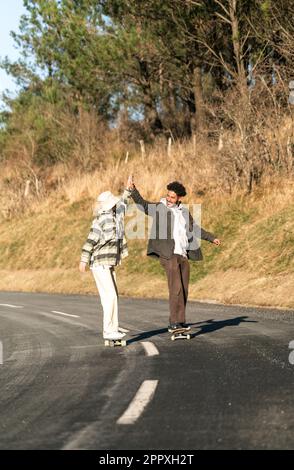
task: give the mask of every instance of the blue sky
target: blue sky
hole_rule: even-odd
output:
[[[10,30],[17,31],[18,28],[20,17],[25,11],[22,0],[0,0],[0,56],[2,60],[7,55],[10,59],[16,59],[19,55],[17,50],[15,49],[13,40],[10,35]],[[12,79],[0,68],[0,96],[5,89],[12,91],[10,92],[15,92],[16,87]]]

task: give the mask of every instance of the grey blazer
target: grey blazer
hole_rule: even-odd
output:
[[[131,191],[131,195],[134,201],[145,214],[151,216],[153,220],[151,231],[151,235],[148,241],[147,255],[153,257],[162,257],[167,259],[171,258],[174,252],[175,243],[173,237],[173,232],[174,216],[172,211],[161,202],[155,203],[150,202],[143,199],[138,190],[135,188]],[[196,232],[201,239],[212,242],[216,237],[211,233],[198,226],[193,219],[190,213],[188,213],[189,223],[189,227],[187,233],[189,245],[188,244],[187,255],[188,259],[195,261],[201,261],[203,256],[196,237]],[[162,235],[162,227],[164,227],[164,238]]]

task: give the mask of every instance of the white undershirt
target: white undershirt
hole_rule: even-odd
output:
[[[183,212],[181,204],[178,206],[169,207],[173,211],[174,218],[173,237],[175,242],[174,253],[182,256],[187,257],[188,240],[186,228],[186,221]],[[160,201],[167,206],[165,198]]]

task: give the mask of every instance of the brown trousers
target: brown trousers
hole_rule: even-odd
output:
[[[167,275],[169,294],[170,322],[170,324],[175,323],[185,323],[186,319],[185,316],[185,311],[188,295],[188,291],[190,268],[188,259],[180,255],[175,254],[169,259],[167,259],[160,257],[160,262],[165,270]]]

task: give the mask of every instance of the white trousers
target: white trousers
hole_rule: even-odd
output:
[[[92,269],[92,271],[97,287],[100,297],[103,310],[103,335],[118,332],[118,295],[115,270],[113,266],[100,265]]]

